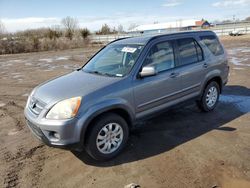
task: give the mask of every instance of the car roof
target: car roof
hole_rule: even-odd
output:
[[[170,36],[175,35],[191,34],[207,34],[214,35],[216,34],[212,31],[208,30],[204,31],[184,31],[176,32],[161,34],[154,34],[138,36],[134,37],[130,37],[118,39],[110,43],[111,44],[133,44],[146,45],[148,42],[157,38]]]

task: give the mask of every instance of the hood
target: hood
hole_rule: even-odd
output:
[[[44,83],[37,87],[36,92],[35,90],[34,97],[38,99],[39,99],[47,104],[57,102],[66,99],[79,96],[84,96],[90,93],[120,80],[119,78],[113,77],[109,77],[93,74],[87,73],[83,71],[79,70],[81,71],[75,71],[71,73],[54,79]]]

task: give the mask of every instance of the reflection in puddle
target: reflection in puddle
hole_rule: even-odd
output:
[[[225,103],[230,103],[237,107],[241,112],[246,113],[250,112],[250,96],[231,95],[220,95],[220,102]]]

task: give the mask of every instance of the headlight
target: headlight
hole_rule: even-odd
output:
[[[53,106],[47,114],[46,117],[48,119],[68,119],[75,117],[77,113],[81,103],[81,97],[76,97],[68,99],[59,102]]]

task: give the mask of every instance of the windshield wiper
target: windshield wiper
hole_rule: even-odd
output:
[[[101,75],[112,77],[117,77],[117,76],[109,73],[105,73],[97,71],[86,71],[89,73]]]

